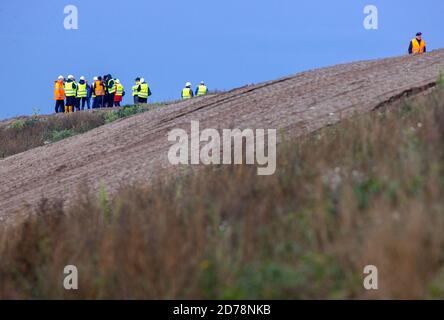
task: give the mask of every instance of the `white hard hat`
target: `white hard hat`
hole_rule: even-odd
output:
[[[64,78],[61,74],[58,78],[58,80],[63,80]]]
[[[93,79],[94,81],[98,81],[98,77],[96,75]]]
[[[74,76],[72,75],[68,75],[68,79],[72,80],[73,78],[74,80]]]
[[[186,87],[190,87],[193,85],[189,82],[187,82],[186,85]]]
[[[203,85],[206,83],[203,81],[201,81],[200,84]]]
[[[120,80],[118,79],[116,79],[116,83],[120,84]]]
[[[144,83],[145,81],[145,79],[144,78],[140,78],[140,83]]]
[[[85,80],[85,78],[86,77],[82,76],[81,75],[80,80]]]

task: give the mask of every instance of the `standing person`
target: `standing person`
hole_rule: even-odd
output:
[[[77,86],[74,79],[73,75],[69,75],[67,80],[64,85],[65,97],[66,95],[65,113],[69,113],[73,112],[76,101]]]
[[[54,98],[56,102],[55,107],[55,112],[58,113],[64,112],[64,106],[65,106],[64,102],[65,98],[64,81],[64,77],[60,75],[56,81],[54,83]]]
[[[103,83],[105,92],[103,104],[103,107],[106,108],[108,107],[109,95],[107,85],[108,79],[108,75],[104,75],[103,78]]]
[[[76,79],[74,78],[73,77],[73,81],[76,87],[74,101],[73,110],[70,112],[75,112],[76,110],[80,110],[80,99],[81,98],[77,97],[78,85],[78,83]]]
[[[138,95],[138,103],[142,104],[146,104],[147,102],[148,97],[152,95],[151,91],[148,84],[146,83],[144,78],[140,78],[140,83],[137,89]]]
[[[78,84],[77,91],[77,97],[78,101],[77,102],[76,109],[77,111],[84,110],[85,102],[86,104],[87,92],[87,84],[84,76],[81,76]]]
[[[87,80],[86,82],[86,87],[87,91],[86,102],[88,110],[92,109],[91,108],[91,103],[92,91],[92,87],[88,82]]]
[[[134,105],[138,104],[138,88],[140,84],[140,79],[138,76],[135,80],[135,85],[133,85],[132,90],[132,94],[134,101]]]
[[[96,75],[93,79],[93,81],[90,87],[91,87],[92,99],[93,100],[92,107],[94,110],[96,107],[96,99],[95,88],[94,90],[95,83],[98,79],[98,78]]]
[[[106,85],[108,96],[107,103],[107,107],[113,107],[114,102],[114,98],[116,90],[116,85],[115,81],[109,73],[107,76]]]
[[[422,54],[427,52],[426,45],[425,41],[422,38],[422,33],[420,32],[418,32],[413,40],[411,40],[408,51],[410,55],[415,55]]]
[[[203,96],[207,94],[208,93],[208,89],[207,86],[206,86],[204,81],[201,81],[200,85],[197,87],[195,92],[195,96]]]
[[[116,86],[116,90],[114,98],[114,106],[118,107],[122,106],[120,104],[123,98],[124,94],[125,94],[123,85],[121,84],[119,79],[117,79],[115,80]]]
[[[93,103],[93,108],[103,108],[104,106],[105,89],[103,84],[102,77],[100,76],[94,78],[93,90],[95,97]]]
[[[191,90],[192,84],[189,82],[187,82],[184,89],[183,88],[181,96],[183,100],[191,99],[194,95],[192,88]]]

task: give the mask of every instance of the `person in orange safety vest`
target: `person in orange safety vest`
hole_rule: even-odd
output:
[[[422,38],[422,33],[420,32],[418,32],[413,40],[411,40],[408,51],[410,55],[415,55],[422,54],[427,52],[426,45],[425,41]]]
[[[54,98],[56,102],[55,107],[55,112],[57,113],[64,112],[65,100],[64,81],[64,77],[60,75],[56,81],[54,83]]]

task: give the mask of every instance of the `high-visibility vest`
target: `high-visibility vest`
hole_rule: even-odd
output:
[[[206,86],[204,85],[199,85],[197,93],[197,96],[201,96],[206,95],[208,90]]]
[[[141,84],[140,85],[141,89],[138,93],[138,97],[141,98],[145,99],[148,98],[149,91],[149,87],[147,83],[143,83]]]
[[[73,86],[74,84],[74,82],[66,82],[64,86],[65,96],[68,97],[75,97],[76,95],[76,91]]]
[[[191,89],[189,88],[184,88],[182,91],[182,98],[184,99],[188,99],[192,98],[191,91]]]
[[[104,86],[103,85],[102,81],[98,80],[96,81],[95,82],[95,86],[94,86],[95,88],[94,92],[96,96],[104,96],[105,94]]]
[[[115,92],[116,92],[116,84],[114,79],[109,79],[107,83],[108,91],[109,94],[111,94]],[[113,86],[110,88],[109,86],[111,81],[113,81]]]
[[[137,83],[132,87],[132,95],[133,97],[138,95],[138,91],[137,90],[139,86],[139,82],[135,82]]]
[[[412,53],[415,54],[420,54],[424,53],[426,45],[424,40],[422,40],[421,39],[420,44],[416,38],[412,40]]]
[[[54,99],[57,100],[64,100],[65,98],[65,93],[63,81],[59,80],[55,82],[54,93]]]
[[[77,92],[77,98],[83,98],[87,97],[87,85],[86,83],[82,84],[79,83],[78,85]]]
[[[119,83],[120,84],[116,84],[116,95],[118,96],[122,96],[123,94],[124,89],[123,85]]]

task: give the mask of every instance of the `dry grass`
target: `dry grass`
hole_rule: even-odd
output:
[[[98,195],[81,190],[75,205],[65,210],[60,201],[43,199],[36,215],[30,217],[16,226],[0,233],[0,298],[86,298],[91,299],[114,298],[214,298],[218,299],[265,298],[301,299],[312,298],[444,298],[444,201],[444,94],[442,90],[431,97],[352,119],[322,130],[311,136],[279,145],[277,172],[273,177],[258,177],[255,168],[246,166],[207,168],[202,171],[189,173],[170,181],[159,181],[151,187],[143,185],[123,186],[115,198],[109,200],[104,188]],[[379,290],[371,293],[362,289],[363,269],[368,263],[379,267]],[[79,291],[65,292],[62,287],[64,265],[75,264],[79,270]]]
[[[53,136],[60,132],[67,132],[73,134],[85,132],[106,123],[102,113],[80,112],[70,114],[61,114],[45,117],[39,117],[35,116],[22,119],[18,119],[14,121],[8,126],[0,128],[0,159],[40,146],[53,141]]]
[[[91,112],[88,111],[76,112],[68,114],[55,114],[48,116],[35,116],[17,118],[11,121],[6,121],[0,125],[0,159],[16,154],[50,143],[55,142],[74,135],[83,133],[110,122],[152,109],[152,108],[161,107],[168,104],[168,102],[139,105],[130,105],[119,108],[101,109],[96,109]]]

